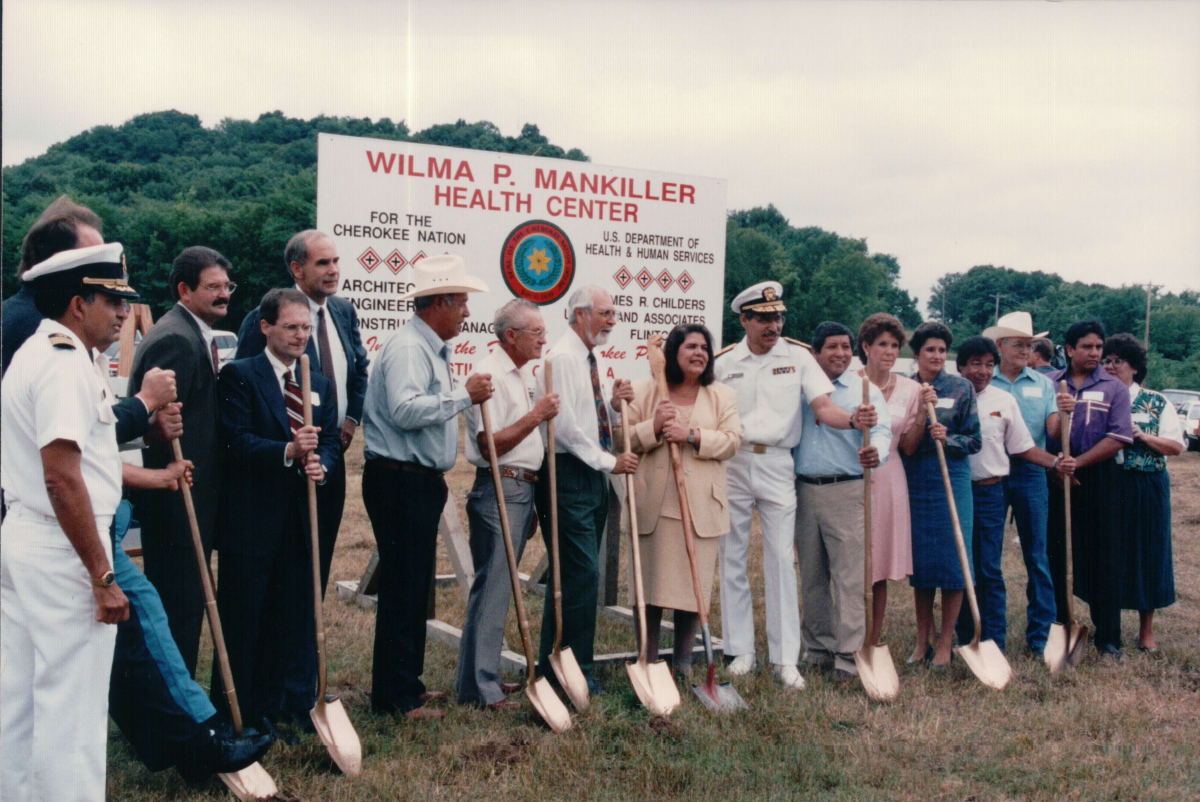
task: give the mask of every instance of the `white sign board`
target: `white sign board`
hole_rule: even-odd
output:
[[[680,322],[704,322],[719,343],[722,314],[726,219],[726,181],[604,166],[583,162],[326,134],[318,135],[317,228],[333,237],[342,264],[339,294],[356,305],[364,344],[371,353],[412,317],[411,303],[399,298],[412,287],[412,266],[427,257],[451,252],[464,257],[470,273],[486,281],[491,292],[471,294],[464,334],[454,341],[453,369],[462,378],[495,343],[491,323],[496,310],[515,296],[541,304],[551,346],[566,329],[566,303],[572,289],[597,284],[612,294],[619,318],[608,344],[598,350],[608,361],[611,377],[634,378],[648,374],[633,363],[645,357],[644,342],[651,333],[664,333]]]

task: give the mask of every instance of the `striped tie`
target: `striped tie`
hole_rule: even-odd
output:
[[[304,424],[303,403],[301,396],[301,389],[295,380],[293,371],[289,370],[285,375],[284,398],[287,410],[292,435],[294,436]]]

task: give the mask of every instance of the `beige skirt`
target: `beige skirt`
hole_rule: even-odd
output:
[[[697,611],[696,599],[684,537],[682,522],[677,519],[660,517],[654,532],[639,538],[646,604],[663,608],[693,612]],[[698,538],[694,539],[697,563],[706,611],[710,608],[713,583],[720,541],[720,537]],[[630,562],[632,588],[632,559]]]

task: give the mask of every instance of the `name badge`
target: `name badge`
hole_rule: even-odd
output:
[[[1027,398],[1042,398],[1044,395],[1044,388],[1040,386],[1033,387],[1022,387],[1022,395]]]
[[[1081,396],[1083,401],[1096,401],[1103,402],[1105,399],[1103,391],[1084,391]]]
[[[311,399],[311,403],[313,407],[320,406],[320,399],[319,394],[315,391],[310,391]]]
[[[779,367],[772,369],[772,375],[791,374],[796,372],[795,366],[788,366],[784,367]]]
[[[1150,425],[1151,421],[1151,417],[1148,413],[1140,412],[1132,414],[1131,419],[1133,423]]]
[[[726,381],[741,378],[744,376],[744,373],[738,372],[740,373],[734,373],[728,374],[725,378]]]
[[[939,398],[935,405],[937,409],[952,409],[954,406],[954,399],[950,398]]]

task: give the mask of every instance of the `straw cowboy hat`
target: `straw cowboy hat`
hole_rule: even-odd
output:
[[[997,320],[997,324],[984,330],[983,336],[995,340],[1010,337],[1014,338],[1037,339],[1046,337],[1049,332],[1033,333],[1032,319],[1030,313],[1022,311],[1017,311],[1002,316]]]
[[[433,295],[475,292],[488,292],[489,288],[485,282],[480,279],[467,275],[465,261],[461,256],[448,254],[421,259],[413,268],[413,290],[401,296],[401,300]]]

